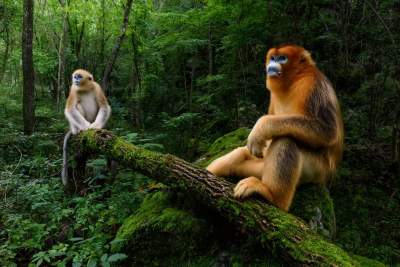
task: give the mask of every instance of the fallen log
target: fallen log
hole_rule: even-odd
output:
[[[358,256],[352,257],[342,249],[316,233],[302,220],[273,206],[259,200],[238,201],[232,197],[233,184],[179,158],[172,155],[153,152],[136,146],[116,136],[109,131],[103,130],[88,130],[72,138],[72,144],[78,154],[88,154],[99,153],[119,162],[128,167],[163,183],[174,186],[191,193],[206,206],[216,211],[224,218],[237,228],[240,232],[252,238],[262,247],[271,251],[276,251],[282,259],[291,266],[364,266],[368,265],[375,266],[380,263]]]

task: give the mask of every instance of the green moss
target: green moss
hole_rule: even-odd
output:
[[[150,194],[146,197],[136,213],[127,218],[119,229],[112,246],[112,252],[123,252],[131,256],[130,259],[134,260],[136,264],[151,265],[164,265],[167,261],[171,264],[179,261],[183,261],[189,258],[197,255],[207,241],[207,237],[210,232],[204,220],[195,217],[189,212],[175,208],[170,199],[172,194],[163,191]]]
[[[315,233],[303,231],[302,224],[306,227],[301,220],[290,214],[285,214],[274,208],[269,209],[267,214],[261,214],[258,209],[254,204],[250,205],[245,202],[239,204],[237,201],[221,199],[219,203],[218,203],[221,209],[227,209],[236,210],[237,205],[241,205],[241,211],[247,214],[242,214],[247,218],[258,218],[254,220],[247,220],[242,227],[250,229],[257,227],[256,223],[263,220],[263,216],[269,223],[267,227],[271,227],[275,230],[267,236],[260,235],[256,237],[259,241],[264,249],[267,248],[269,252],[274,250],[274,240],[279,240],[280,251],[281,250],[285,250],[292,255],[292,257],[297,259],[300,261],[307,261],[304,257],[304,251],[312,251],[315,256],[315,261],[322,263],[324,258],[329,258],[329,261],[335,262],[341,266],[360,266],[359,263],[340,248],[334,245],[327,240],[323,239]],[[261,201],[259,204],[262,205]]]
[[[332,200],[326,187],[322,187],[318,185],[311,184],[307,184],[299,187],[296,193],[290,212],[306,221],[310,226],[313,229],[324,236],[330,238],[334,238],[336,231],[336,225],[333,201]]]
[[[221,225],[211,223],[201,219],[194,213],[183,210],[177,207],[177,202],[187,199],[187,195],[178,197],[175,193],[161,191],[152,193],[145,198],[138,210],[124,221],[112,243],[112,253],[123,252],[129,256],[129,260],[133,265],[146,266],[217,266],[221,265],[236,266],[282,266],[281,262],[273,255],[256,245],[253,241],[231,233],[229,229],[226,233],[227,226],[226,221]],[[196,202],[192,199],[183,206],[195,206]],[[209,216],[209,220],[216,219]]]
[[[246,142],[248,136],[251,130],[247,128],[240,128],[223,136],[219,138],[210,146],[208,150],[200,159],[195,162],[198,166],[205,167],[209,164],[215,159],[223,155],[240,146],[244,146]]]
[[[371,259],[367,258],[357,255],[352,255],[353,258],[357,260],[360,264],[359,266],[366,267],[382,267],[386,266],[386,265],[378,261]]]

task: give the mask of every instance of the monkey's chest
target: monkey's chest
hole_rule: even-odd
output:
[[[94,95],[90,94],[85,94],[87,95],[81,95],[77,105],[77,108],[87,121],[91,123],[95,121],[98,111],[98,105]]]
[[[303,112],[302,103],[298,103],[298,101],[276,101],[274,107],[274,114],[279,115],[298,114],[303,114]]]
[[[274,114],[277,115],[281,115],[298,114],[299,112],[297,108],[296,110],[296,107],[292,105],[276,105],[275,109],[274,110]]]

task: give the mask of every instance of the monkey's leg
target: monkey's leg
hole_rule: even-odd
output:
[[[232,176],[241,177],[255,176],[261,178],[264,163],[263,162],[264,160],[256,157],[250,154],[249,150],[245,147],[239,147],[227,154],[213,161],[206,169],[212,173],[217,176],[226,177]]]
[[[245,198],[254,194],[259,194],[280,208],[287,211],[288,210],[293,199],[294,194],[301,175],[302,159],[302,154],[296,143],[289,138],[280,138],[272,141],[266,153],[262,175],[262,180],[256,179],[256,177],[249,177],[242,180],[238,183],[234,190],[234,194],[236,198]]]

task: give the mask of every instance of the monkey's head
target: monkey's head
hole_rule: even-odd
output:
[[[266,59],[266,68],[267,80],[282,81],[289,81],[299,74],[305,72],[311,68],[314,68],[315,64],[309,52],[302,47],[295,45],[282,45],[270,49],[267,54]]]
[[[93,81],[93,77],[92,74],[85,70],[81,69],[78,69],[74,71],[72,75],[72,84],[80,88],[84,88],[88,85]]]

